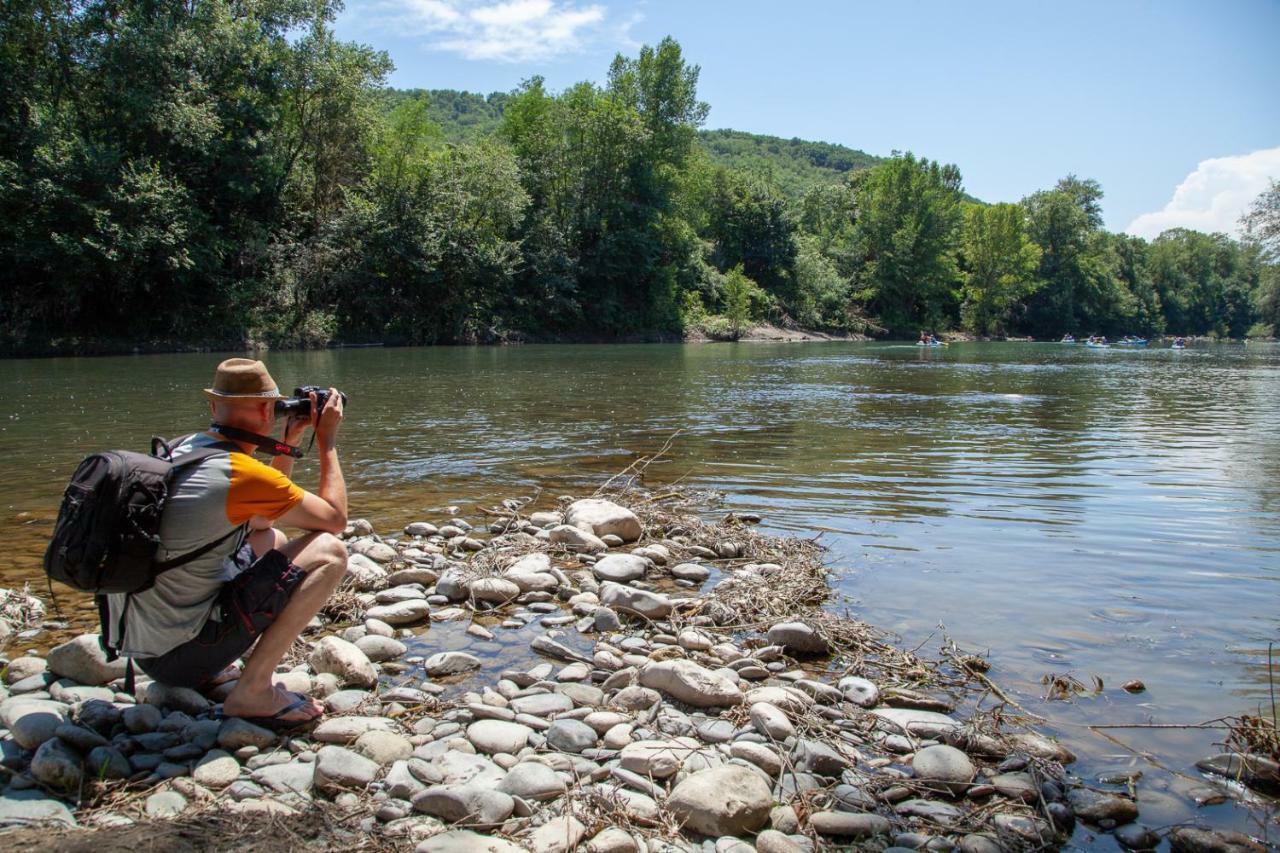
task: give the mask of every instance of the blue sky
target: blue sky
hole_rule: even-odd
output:
[[[699,92],[712,107],[707,125],[841,143],[879,155],[904,149],[960,166],[968,191],[987,201],[1015,201],[1071,172],[1102,182],[1107,227],[1151,236],[1174,224],[1208,230],[1233,229],[1240,211],[1280,170],[1280,0],[1050,2],[791,2],[675,0],[568,2],[564,0],[349,0],[335,27],[339,35],[387,50],[397,66],[390,83],[402,87],[509,90],[531,75],[542,74],[554,90],[582,80],[603,80],[611,57],[672,34],[702,71]]]

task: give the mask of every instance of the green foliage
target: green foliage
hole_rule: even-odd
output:
[[[737,265],[725,275],[723,287],[723,315],[734,339],[741,336],[761,314],[768,301],[767,294],[760,288],[744,273],[742,265]]]
[[[1150,268],[1170,329],[1185,334],[1213,334],[1219,336],[1243,336],[1254,321],[1250,296],[1258,285],[1259,269],[1256,253],[1242,250],[1239,244],[1220,234],[1208,235],[1184,229],[1170,229],[1159,236],[1149,247]]]
[[[840,273],[837,263],[821,251],[819,239],[804,234],[799,240],[794,269],[796,298],[792,308],[794,319],[805,327],[862,331],[860,325],[852,323],[854,316],[850,310],[850,281]]]
[[[423,89],[393,90],[386,91],[386,109],[392,109],[405,99],[421,101],[427,105],[427,117],[441,129],[446,139],[451,142],[477,141],[496,132],[501,125],[505,107],[510,96],[509,93],[495,92],[486,96],[474,93],[447,89]]]
[[[1012,204],[998,204],[990,206],[969,205],[964,212],[962,250],[964,262],[961,319],[966,328],[979,334],[1002,334],[1011,312],[1043,284],[1035,277],[1042,251],[1028,236],[1023,208]]]
[[[793,298],[791,274],[796,258],[795,227],[785,200],[773,187],[755,178],[717,169],[711,182],[711,189],[706,203],[708,219],[706,235],[713,243],[712,261],[720,270],[741,267],[749,278],[784,298]]]
[[[841,146],[726,131],[700,131],[709,107],[697,97],[699,73],[672,38],[613,60],[604,86],[584,82],[554,93],[536,76],[512,92],[482,96],[450,90],[389,91],[386,54],[333,37],[338,0],[198,0],[163,5],[143,0],[9,0],[0,14],[0,352],[86,351],[111,345],[224,345],[323,346],[335,339],[417,343],[489,341],[525,337],[667,337],[695,327],[714,337],[736,338],[761,318],[832,329],[914,331],[962,324],[979,332],[1160,332],[1235,335],[1280,327],[1280,185],[1273,184],[1246,217],[1247,241],[1177,230],[1151,242],[1103,231],[1098,183],[1071,176],[1015,205],[968,205],[957,169],[907,154],[881,159]]]
[[[797,199],[813,189],[838,184],[852,171],[870,168],[880,162],[880,158],[840,145],[754,134],[732,130],[704,130],[698,139],[715,164],[772,181],[788,198]]]
[[[854,253],[861,266],[857,280],[872,312],[880,316],[889,328],[903,334],[922,325],[933,327],[942,324],[957,275],[956,254],[961,214],[960,174],[954,166],[946,166],[907,154],[895,157],[869,170],[855,193],[856,214],[852,237]]]

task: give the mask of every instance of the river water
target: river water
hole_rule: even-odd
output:
[[[948,636],[967,649],[991,654],[993,677],[1083,758],[1073,768],[1085,778],[1116,768],[1142,769],[1138,790],[1143,822],[1156,826],[1193,820],[1255,832],[1276,813],[1228,802],[1198,809],[1188,792],[1199,779],[1193,762],[1211,752],[1222,731],[1189,729],[1108,729],[1125,747],[1084,728],[1085,723],[1192,723],[1270,708],[1267,643],[1280,640],[1280,347],[1261,345],[1132,351],[1021,343],[958,344],[942,350],[878,343],[744,344],[725,345],[549,346],[356,350],[269,354],[267,363],[280,384],[336,384],[351,396],[341,447],[353,511],[386,532],[414,519],[439,520],[449,504],[479,524],[474,505],[541,491],[540,507],[567,493],[585,494],[642,453],[652,453],[679,431],[667,455],[646,472],[650,486],[674,481],[724,492],[729,508],[760,511],[772,531],[821,536],[840,575],[841,606],[919,646]],[[38,562],[66,477],[86,451],[110,447],[145,449],[152,433],[173,436],[204,427],[207,416],[201,394],[220,355],[0,361],[0,585],[43,584]],[[1102,693],[1044,702],[1041,678],[1050,673],[1104,682]],[[1136,677],[1148,690],[1130,696],[1119,685]],[[1077,835],[1077,841],[1113,848],[1114,841]],[[298,479],[313,484],[316,472],[304,462]],[[1166,770],[1126,749],[1149,752]]]

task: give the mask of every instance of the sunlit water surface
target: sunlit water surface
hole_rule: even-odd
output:
[[[648,469],[650,484],[674,481],[724,492],[730,508],[760,511],[771,530],[821,536],[840,575],[841,605],[916,646],[949,635],[965,648],[990,653],[993,677],[1082,757],[1074,769],[1084,777],[1127,765],[1145,770],[1138,787],[1143,823],[1158,826],[1195,819],[1257,833],[1275,815],[1227,804],[1198,809],[1186,793],[1200,778],[1193,767],[1222,732],[1186,729],[1108,729],[1126,747],[1154,754],[1167,772],[1083,727],[1089,723],[1190,723],[1269,708],[1267,644],[1280,638],[1280,349],[1264,345],[1145,351],[1095,350],[1051,344],[966,344],[928,351],[904,345],[824,343],[359,350],[269,354],[269,366],[281,384],[335,383],[352,398],[341,444],[353,511],[386,532],[455,504],[477,524],[476,504],[538,492],[547,508],[560,493],[583,493],[681,430],[664,460]],[[64,481],[82,454],[101,447],[145,448],[152,433],[173,436],[205,426],[202,396],[219,355],[0,361],[0,533],[5,547],[0,583],[41,582],[39,559]],[[1041,678],[1049,672],[1104,681],[1101,695],[1045,703]],[[1133,677],[1145,681],[1147,692],[1130,696],[1118,687]],[[1110,848],[1115,841],[1077,833],[1077,843]],[[303,464],[300,479],[314,483],[314,467]]]

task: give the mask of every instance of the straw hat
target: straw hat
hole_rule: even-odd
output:
[[[211,400],[231,401],[235,400],[256,401],[278,399],[282,397],[276,384],[261,361],[243,358],[234,358],[223,361],[217,368],[212,388],[203,389],[205,394]]]

